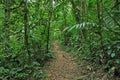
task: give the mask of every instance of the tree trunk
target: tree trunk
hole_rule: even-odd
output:
[[[11,0],[5,0],[5,22],[4,26],[5,32],[5,52],[7,53],[9,50],[9,30],[10,16],[10,6]]]
[[[65,29],[67,26],[66,18],[66,14],[65,7],[63,7],[63,13],[64,21],[64,25],[63,29]],[[63,35],[64,37],[64,45],[67,46],[68,44],[68,39],[67,32],[66,29]],[[64,6],[65,6],[65,5],[64,4]]]
[[[27,0],[25,0],[23,1],[24,9],[24,41],[25,47],[29,56],[30,59],[30,57],[29,44],[28,41],[28,11],[27,4]]]
[[[49,53],[49,48],[50,36],[50,28],[51,24],[52,12],[52,0],[49,2],[49,10],[48,15],[48,19],[47,32],[47,42],[46,49],[46,53]]]
[[[82,22],[85,22],[85,2],[87,1],[83,0],[81,5],[82,5]],[[86,39],[86,31],[85,28],[82,29],[83,38]],[[83,27],[85,27],[83,26]]]

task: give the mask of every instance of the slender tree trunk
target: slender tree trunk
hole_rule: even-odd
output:
[[[49,53],[49,48],[50,36],[50,27],[51,23],[50,25],[51,17],[51,11],[49,14],[49,19],[47,29],[47,41],[46,50],[47,52],[45,53]]]
[[[23,1],[24,9],[24,41],[25,47],[30,58],[29,44],[28,41],[28,25],[29,27],[28,22],[28,11],[27,4],[27,0],[25,0]]]
[[[5,49],[7,53],[9,50],[9,30],[10,16],[10,6],[11,0],[5,0],[5,22],[4,26],[5,32]]]
[[[63,7],[63,11],[64,23],[64,29],[67,25],[66,18],[66,14],[65,7]],[[65,31],[63,35],[64,35],[64,45],[67,46],[68,44],[68,37],[66,31]]]
[[[82,3],[81,5],[82,5],[82,22],[85,22],[85,3],[86,3],[86,0],[83,0],[81,3]],[[84,39],[86,39],[86,31],[85,28],[83,28],[82,32]],[[84,27],[84,26],[83,26]]]
[[[47,32],[47,42],[46,49],[46,53],[49,53],[49,46],[50,42],[49,44],[50,40],[50,28],[51,24],[52,12],[52,0],[51,0],[49,4],[49,10],[48,15],[48,19]]]

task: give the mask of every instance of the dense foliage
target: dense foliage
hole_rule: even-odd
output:
[[[50,50],[49,39],[49,30],[51,18],[51,7],[48,8],[48,6],[52,6],[51,3],[52,2],[44,1],[40,1],[39,3],[39,0],[34,2],[25,0],[5,0],[0,3],[0,26],[0,50],[0,78],[3,80],[23,80],[27,78],[27,77],[31,77],[36,79],[40,79],[41,78],[45,75],[42,71],[42,69],[41,69],[45,62],[46,61],[50,58],[48,57],[52,57]]]
[[[120,35],[120,1],[118,0],[1,0],[0,3],[0,38],[0,79],[5,80],[24,80],[29,77],[36,79],[36,80],[41,78],[45,75],[43,71],[42,72],[42,68],[47,60],[53,55],[50,50],[50,44],[54,39],[58,39],[66,46],[76,50],[78,52],[74,53],[78,58],[82,55],[83,55],[87,56],[85,58],[90,60],[98,64],[103,65],[103,69],[109,72],[110,73],[114,73],[116,76],[116,72],[120,74]]]
[[[109,72],[110,73],[114,73],[115,75],[120,73],[120,55],[119,57],[120,51],[120,35],[119,37],[120,29],[120,2],[117,0],[110,0],[112,1],[104,0],[70,0],[68,4],[67,2],[67,6],[63,6],[68,8],[64,10],[70,10],[68,11],[70,12],[66,11],[67,12],[63,14],[65,21],[63,31],[62,38],[64,45],[74,48],[78,50],[75,54],[80,57],[82,55],[86,56],[87,59],[89,59],[94,62],[99,63],[99,64],[104,66],[103,67],[104,70]],[[70,8],[66,7],[68,6],[72,7]],[[72,17],[71,15],[72,13]]]

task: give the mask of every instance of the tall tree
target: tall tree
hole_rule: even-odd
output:
[[[85,13],[86,13],[86,0],[83,0],[81,1],[81,5],[82,5],[82,11],[81,12],[82,13],[82,19],[81,18],[82,22],[85,22]],[[83,37],[84,37],[84,39],[86,39],[86,31],[85,28],[83,28],[82,33],[83,33]],[[84,26],[83,26],[84,27]]]
[[[30,56],[29,46],[28,37],[28,26],[29,28],[28,21],[28,11],[27,4],[27,0],[23,0],[23,4],[24,10],[23,9],[24,13],[24,21],[23,19],[24,23],[24,41],[25,47],[29,56],[30,59]]]
[[[49,8],[48,9],[48,16],[47,29],[47,42],[46,49],[46,53],[49,53],[49,46],[50,42],[49,44],[50,40],[50,29],[52,16],[53,6],[52,7],[53,3],[53,0],[50,0],[48,3]]]

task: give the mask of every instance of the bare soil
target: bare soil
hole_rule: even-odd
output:
[[[91,64],[87,61],[81,60],[79,66],[76,62],[77,59],[70,54],[62,50],[59,46],[58,42],[56,42],[58,41],[54,42],[53,46],[53,50],[56,56],[54,59],[50,60],[50,64],[49,68],[48,68],[45,70],[48,75],[46,80],[118,80],[120,79],[115,79],[112,77],[111,77],[107,74],[100,68],[97,70],[94,69],[92,65],[89,65]]]

